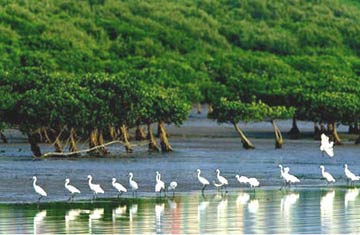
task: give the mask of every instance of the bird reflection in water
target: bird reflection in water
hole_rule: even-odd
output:
[[[355,201],[356,198],[359,194],[359,189],[355,188],[351,189],[349,189],[346,191],[344,200],[345,206],[345,208],[346,210],[349,205],[349,202],[351,202]]]
[[[259,200],[257,199],[251,199],[248,204],[248,211],[251,213],[256,214],[258,212],[259,206]]]
[[[67,211],[65,215],[65,227],[66,233],[73,233],[69,230],[76,228],[78,228],[78,226],[74,226],[73,224],[78,217],[83,213],[84,214],[90,214],[90,210],[74,209],[70,209],[72,210]],[[71,226],[72,224],[73,226]]]
[[[333,212],[333,204],[335,196],[335,190],[334,190],[327,192],[323,197],[322,195],[320,202],[321,220],[322,227],[323,227],[327,229],[331,227],[333,223],[332,224]]]
[[[89,233],[93,234],[93,228],[94,224],[98,223],[101,218],[103,217],[104,213],[104,208],[97,208],[93,210],[92,210],[89,215]]]
[[[156,225],[156,231],[157,233],[161,233],[162,231],[162,220],[164,212],[165,207],[165,203],[158,203],[160,204],[155,204],[155,209]]]
[[[283,216],[288,217],[291,211],[292,206],[296,203],[300,196],[299,193],[288,193],[290,194],[286,194],[281,200],[281,211],[283,215]]]
[[[43,226],[44,226],[43,222],[47,214],[47,212],[46,210],[42,210],[35,215],[33,219],[33,230],[34,234],[45,233]]]
[[[125,216],[126,214],[127,207],[128,206],[124,205],[113,209],[112,212],[112,219],[114,223],[118,217],[119,218],[120,218]]]
[[[237,207],[241,207],[239,206],[244,205],[250,200],[250,195],[247,193],[242,192],[240,193],[239,193],[236,199],[236,203]]]

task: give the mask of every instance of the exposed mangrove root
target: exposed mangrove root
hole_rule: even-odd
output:
[[[168,152],[173,151],[173,150],[170,144],[169,143],[167,136],[167,133],[164,126],[164,122],[160,121],[159,123],[160,133],[160,144],[162,152]]]
[[[137,125],[136,131],[135,135],[136,133],[135,139],[139,141],[146,140],[146,135],[143,129],[140,125]]]
[[[42,128],[42,131],[44,135],[45,139],[45,143],[51,143],[52,142],[49,136],[46,128],[44,128],[46,127]]]
[[[37,137],[33,134],[28,134],[28,141],[31,147],[31,150],[34,156],[36,157],[40,157],[42,155],[40,150],[40,146],[39,148],[37,141]]]
[[[0,133],[0,138],[2,139],[3,143],[8,143],[6,136],[1,132]]]
[[[297,126],[297,123],[296,118],[294,115],[292,118],[292,127],[289,131],[288,134],[290,137],[296,139],[294,138],[299,138],[300,136],[300,132]]]
[[[157,144],[154,136],[152,131],[151,124],[147,124],[148,135],[149,139],[149,143],[148,148],[149,152],[153,152],[154,151],[159,152],[159,147],[158,149]]]
[[[71,156],[83,153],[90,153],[95,151],[99,148],[103,148],[110,145],[118,143],[122,143],[121,141],[117,140],[116,140],[105,144],[96,146],[91,148],[74,152],[61,153],[55,152],[46,153],[43,155],[39,155],[43,157],[54,156]]]
[[[78,150],[78,148],[76,142],[76,135],[75,130],[76,129],[72,128],[70,130],[70,142],[69,151],[72,152],[77,152]]]
[[[329,132],[330,130],[334,139],[334,144],[337,145],[342,145],[342,142],[337,132],[336,124],[333,122],[332,122],[328,124],[329,130]]]
[[[237,132],[239,135],[241,139],[242,145],[243,143],[243,148],[248,149],[255,149],[255,147],[247,138],[243,132],[237,125],[234,121],[233,123],[234,127]]]
[[[213,111],[213,106],[210,102],[210,104],[208,104],[208,114],[211,114]]]
[[[109,126],[109,133],[112,140],[116,140],[117,136],[116,131],[114,127],[115,126]]]
[[[122,126],[121,127],[121,133],[123,138],[124,144],[126,151],[126,152],[131,153],[133,152],[133,150],[128,139],[128,135],[126,126],[124,125]]]
[[[60,139],[60,136],[57,136],[54,143],[55,152],[57,152],[62,153],[63,151],[62,143]]]
[[[105,142],[104,140],[103,133],[100,129],[98,132],[98,145],[102,146],[102,144],[103,146]],[[100,149],[99,147],[99,151],[102,153],[100,154],[107,154],[109,153],[106,148],[102,147]]]
[[[202,108],[201,103],[198,103],[197,106],[197,113],[200,114],[202,113]]]
[[[283,140],[282,135],[280,130],[276,124],[274,120],[271,121],[274,129],[275,137],[275,148],[277,149],[281,149],[283,144]]]
[[[360,134],[359,137],[355,140],[355,144],[360,144]]]

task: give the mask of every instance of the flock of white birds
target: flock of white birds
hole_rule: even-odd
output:
[[[173,191],[173,197],[177,186],[177,182],[173,181],[166,187],[164,181],[161,180],[161,174],[156,170],[156,176],[155,193],[159,193],[160,197],[162,192],[163,192],[166,197],[166,191]],[[281,188],[285,187],[289,187],[293,184],[300,182],[300,179],[289,173],[290,168],[279,165],[280,170],[280,174],[283,179],[283,184]],[[330,157],[334,157],[333,142],[329,141],[329,137],[322,133],[321,138],[320,152],[325,153]],[[253,190],[261,184],[256,178],[236,175],[235,177],[239,183],[248,185]],[[226,188],[228,185],[228,181],[224,176],[220,175],[220,170],[216,169],[217,178],[218,182],[213,181],[213,184],[218,190],[224,188],[226,193]],[[95,199],[98,194],[104,194],[104,191],[100,185],[92,183],[92,176],[88,174],[88,185],[93,194]],[[67,178],[65,181],[65,187],[71,195],[68,200],[72,200],[76,194],[80,194],[80,190],[74,186],[69,184],[71,180]],[[355,181],[359,181],[360,177],[349,171],[347,163],[344,166],[344,172],[349,184],[349,182],[353,185]],[[33,175],[33,186],[36,193],[40,195],[38,201],[40,201],[42,197],[46,197],[47,195],[46,191],[37,184],[37,177]],[[131,171],[128,176],[129,188],[132,190],[133,196],[137,194],[138,186],[137,182],[133,178],[133,174]],[[335,183],[335,179],[330,173],[325,171],[325,167],[321,164],[320,166],[322,178],[326,179],[328,184]],[[202,186],[201,192],[203,193],[205,189],[210,183],[205,177],[201,176],[201,170],[197,168],[197,178]],[[126,187],[116,181],[116,178],[112,178],[112,186],[118,191],[118,197],[123,193],[127,192]]]

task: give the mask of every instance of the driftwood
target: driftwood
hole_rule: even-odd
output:
[[[100,145],[98,145],[94,147],[87,149],[77,151],[73,152],[68,152],[64,153],[54,152],[44,153],[46,154],[41,155],[41,157],[56,156],[70,156],[82,153],[85,153],[90,152],[99,148],[104,148],[106,146],[118,143],[124,143],[121,141],[116,140]]]

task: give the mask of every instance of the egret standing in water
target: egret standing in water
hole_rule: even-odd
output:
[[[163,190],[165,194],[165,184],[161,179],[161,175],[157,170],[156,172],[156,179],[155,192],[158,193],[159,191],[160,195],[161,198],[161,193]]]
[[[197,169],[197,177],[199,181],[203,186],[202,189],[202,193],[203,193],[207,185],[209,185],[209,181],[205,178],[201,176],[200,177],[201,171],[200,169]]]
[[[88,175],[88,183],[90,188],[93,192],[93,197],[96,198],[97,194],[102,193],[100,194],[104,194],[104,191],[99,184],[93,184],[92,181],[92,176],[90,175]]]
[[[129,184],[132,190],[133,196],[134,197],[135,192],[137,195],[138,186],[137,181],[136,183],[133,179],[133,174],[131,171],[129,174]]]
[[[68,200],[70,201],[71,199],[72,201],[76,193],[80,194],[80,190],[75,187],[71,185],[69,185],[70,181],[70,179],[66,178],[65,181],[65,187],[71,194],[71,195]]]
[[[123,192],[127,192],[127,189],[121,184],[117,182],[116,183],[116,178],[112,178],[112,185],[118,192],[118,199],[119,197]]]
[[[222,183],[224,188],[225,188],[225,192],[227,192],[226,189],[227,184],[228,186],[228,180],[224,177],[220,175],[220,171],[221,170],[217,169],[216,168],[217,178],[221,185]]]
[[[168,192],[170,189],[173,193],[173,198],[175,195],[175,190],[177,186],[178,185],[176,181],[172,181],[168,187]]]
[[[36,193],[40,195],[39,199],[38,200],[39,203],[42,197],[46,197],[47,195],[47,194],[44,189],[40,187],[40,186],[36,184],[37,180],[37,177],[35,176],[33,176],[33,186]]]
[[[323,133],[322,135],[321,133],[321,138],[320,151],[321,151],[323,156],[324,156],[324,152],[326,152],[329,157],[333,157],[334,155],[334,151],[333,147],[334,143],[333,141],[329,141],[329,137],[327,136]]]
[[[331,183],[335,183],[335,179],[334,178],[330,173],[325,171],[325,167],[322,165],[320,165],[321,173],[322,173],[322,177],[325,178],[328,184]]]
[[[349,185],[349,180],[351,181],[351,185],[355,184],[354,183],[354,181],[358,181],[360,180],[360,176],[357,176],[348,169],[348,165],[346,163],[344,166],[344,172],[347,178],[347,182]]]
[[[236,179],[240,182],[238,183],[244,183],[249,184],[250,188],[256,190],[254,189],[260,185],[260,183],[257,179],[252,177],[253,178],[249,178],[245,176],[242,176],[236,175]]]
[[[301,181],[295,176],[289,173],[290,169],[291,168],[287,167],[283,168],[282,165],[279,165],[281,172],[281,176],[284,180],[285,184],[285,187],[287,184],[290,188],[291,184],[298,183]],[[280,188],[282,189],[284,185]]]

